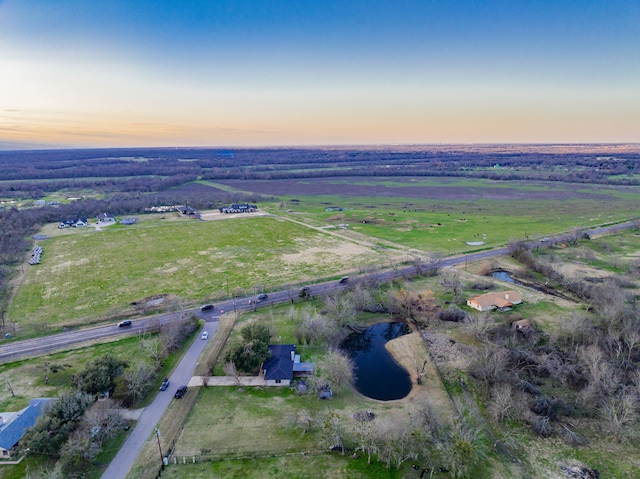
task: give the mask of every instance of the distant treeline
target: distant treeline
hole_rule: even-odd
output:
[[[118,191],[156,191],[163,188],[162,178],[173,178],[238,179],[281,179],[307,177],[364,176],[466,176],[504,180],[537,180],[626,185],[640,185],[640,180],[628,175],[640,175],[640,152],[633,150],[606,154],[594,148],[583,152],[578,147],[572,152],[552,152],[550,148],[523,148],[522,153],[513,148],[477,149],[424,147],[399,148],[323,149],[283,148],[234,150],[185,148],[143,149],[13,151],[0,152],[0,180],[29,180],[143,177],[118,185]]]

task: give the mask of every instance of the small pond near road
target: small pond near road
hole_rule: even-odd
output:
[[[373,325],[365,329],[363,333],[354,332],[345,339],[341,346],[353,361],[356,367],[355,376],[356,376],[355,387],[361,394],[374,399],[385,401],[399,399],[406,397],[410,391],[412,386],[410,377],[408,372],[398,364],[388,352],[384,346],[386,342],[411,332],[410,328],[405,323],[397,322],[386,322]]]

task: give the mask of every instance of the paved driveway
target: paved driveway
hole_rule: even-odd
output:
[[[130,434],[118,453],[103,474],[101,479],[124,479],[126,476],[143,446],[152,433],[155,433],[155,427],[170,403],[177,388],[188,384],[192,376],[199,357],[207,342],[199,338],[202,331],[208,331],[210,339],[214,334],[219,323],[206,323],[203,329],[199,332],[193,343],[169,378],[170,382],[169,388],[163,392],[159,392],[153,402],[141,413],[135,428]]]

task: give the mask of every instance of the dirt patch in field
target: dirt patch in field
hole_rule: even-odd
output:
[[[444,424],[456,415],[449,397],[443,385],[434,363],[430,358],[425,344],[420,333],[416,331],[387,342],[385,347],[398,363],[408,371],[413,385],[412,389],[407,397],[400,400],[386,402],[400,404],[415,400],[419,396],[426,395],[435,412]],[[420,386],[417,382],[419,372],[422,373]]]
[[[288,265],[292,266],[309,263],[313,263],[317,265],[324,266],[335,263],[336,261],[343,262],[350,260],[360,255],[369,254],[370,250],[363,246],[353,243],[343,242],[339,248],[331,249],[321,246],[307,247],[302,251],[295,253],[283,254],[281,257],[282,262]]]
[[[554,263],[555,268],[563,275],[566,277],[577,278],[605,278],[614,275],[611,272],[599,269],[583,263],[569,262]]]

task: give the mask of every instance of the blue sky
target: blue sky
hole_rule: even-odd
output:
[[[640,142],[640,4],[639,0],[595,1],[413,1],[329,1],[242,1],[0,0],[0,145],[36,145],[70,147],[139,146],[242,146],[343,144]]]

